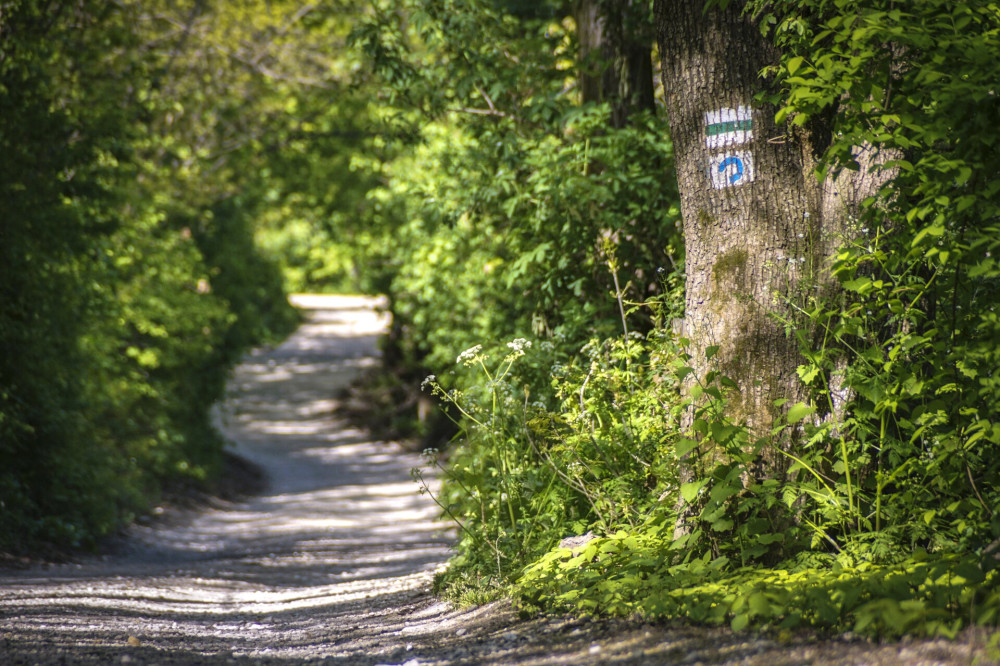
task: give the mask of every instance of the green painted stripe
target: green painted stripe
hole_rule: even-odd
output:
[[[707,136],[714,136],[736,131],[748,131],[752,130],[752,120],[742,120],[738,121],[732,121],[721,123],[712,124],[707,126],[705,131]]]

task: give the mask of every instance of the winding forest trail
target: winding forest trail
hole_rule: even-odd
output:
[[[597,622],[555,617],[520,623],[504,604],[458,610],[429,593],[433,572],[447,560],[453,535],[435,519],[438,510],[429,498],[418,494],[409,472],[420,460],[393,443],[375,442],[334,416],[335,396],[365,366],[377,362],[376,340],[386,327],[372,300],[358,297],[297,296],[293,302],[308,313],[305,324],[280,347],[251,354],[232,376],[227,402],[218,409],[219,424],[237,454],[259,465],[268,475],[264,493],[236,503],[219,502],[196,511],[169,511],[163,520],[133,527],[114,553],[79,563],[0,572],[0,664],[404,664],[408,666],[435,664],[759,663],[768,665],[814,663],[971,663],[969,643],[924,642],[882,647],[840,641],[812,642],[805,638],[786,644],[717,629],[678,627],[612,620]]]

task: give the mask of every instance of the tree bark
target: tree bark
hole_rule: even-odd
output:
[[[648,5],[640,0],[578,0],[574,12],[580,49],[579,53],[581,96],[583,102],[608,102],[611,107],[611,125],[615,128],[626,127],[630,113],[640,110],[651,110],[655,109],[652,67],[652,48],[653,34],[648,28]]]
[[[578,45],[579,84],[582,103],[599,103],[603,100],[602,79],[602,45],[604,37],[603,21],[597,0],[578,0],[574,6],[574,16]]]
[[[851,228],[851,216],[867,196],[874,194],[890,174],[868,170],[878,159],[865,149],[857,151],[862,170],[843,172],[838,178],[821,181],[815,175],[819,159],[829,144],[833,119],[817,119],[803,127],[774,125],[775,107],[756,100],[764,85],[759,72],[780,60],[777,52],[737,2],[704,11],[705,0],[655,0],[654,10],[668,117],[674,149],[686,247],[686,297],[682,336],[688,340],[693,372],[688,379],[688,390],[714,370],[731,379],[739,388],[728,396],[727,417],[747,425],[753,437],[768,436],[785,408],[808,399],[808,391],[795,372],[802,361],[795,338],[786,332],[786,322],[802,328],[810,323],[796,313],[819,296],[834,295],[839,287],[827,269],[837,249],[858,231]],[[772,448],[763,452],[761,475],[781,476],[788,458]],[[797,433],[788,431],[774,442],[784,449],[795,447]],[[690,464],[682,461],[681,482],[691,480]],[[719,348],[711,361],[706,357],[709,347]],[[838,380],[830,388],[842,397]]]
[[[754,434],[767,434],[779,413],[774,401],[787,398],[792,404],[805,398],[805,390],[795,372],[800,360],[796,344],[779,319],[792,316],[791,303],[800,301],[799,284],[816,263],[821,231],[809,193],[811,172],[804,163],[801,143],[773,123],[775,109],[754,100],[761,90],[760,69],[777,62],[778,55],[734,2],[728,8],[703,11],[704,0],[658,0],[655,11],[668,115],[674,147],[686,246],[686,304],[683,334],[689,340],[696,380],[702,380],[710,369],[717,370],[740,386],[729,405],[729,417],[746,423]],[[708,362],[705,351],[711,346],[719,347],[716,356]]]

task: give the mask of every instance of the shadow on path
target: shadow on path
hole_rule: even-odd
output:
[[[266,474],[267,491],[257,497],[146,526],[133,526],[118,553],[102,560],[3,574],[0,584],[0,663],[20,646],[57,646],[70,661],[105,661],[104,647],[144,661],[146,655],[198,663],[213,655],[278,658],[335,657],[338,636],[352,631],[355,641],[366,634],[361,628],[374,622],[371,634],[389,634],[403,630],[402,616],[416,598],[428,603],[432,573],[448,559],[451,536],[436,519],[436,505],[418,493],[409,471],[420,460],[393,443],[373,442],[334,417],[335,396],[364,367],[377,362],[377,340],[386,325],[373,299],[336,296],[298,296],[292,302],[306,311],[306,323],[280,347],[254,352],[232,373],[226,402],[216,409],[217,422],[236,454],[258,465]],[[354,648],[339,657],[367,660],[376,656]],[[401,618],[386,624],[385,614]],[[131,635],[141,646],[127,646]]]
[[[334,417],[335,397],[363,367],[377,362],[376,342],[386,325],[371,298],[298,295],[293,302],[308,313],[304,325],[281,346],[251,353],[232,375],[227,402],[217,407],[216,420],[237,453],[267,473],[267,491],[244,501],[181,514],[148,526],[133,526],[118,553],[78,564],[0,573],[0,664],[405,664],[672,664],[676,663],[849,664],[971,663],[970,645],[930,641],[883,647],[840,641],[817,642],[801,636],[782,646],[768,639],[721,630],[617,620],[588,621],[560,617],[521,622],[502,604],[459,610],[430,595],[433,572],[447,560],[453,535],[435,520],[436,506],[418,491],[408,472],[420,459],[392,443],[375,442]]]

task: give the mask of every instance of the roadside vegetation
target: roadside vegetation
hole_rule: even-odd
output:
[[[995,4],[926,2],[903,9],[888,3],[758,3],[745,9],[782,56],[760,78],[757,104],[773,104],[787,137],[818,125],[831,136],[815,177],[833,179],[843,170],[871,168],[856,162],[857,146],[870,146],[882,156],[882,184],[844,223],[831,258],[809,254],[805,280],[784,294],[781,324],[802,355],[796,372],[808,398],[774,407],[778,416],[766,433],[748,427],[730,407],[743,387],[718,369],[695,374],[691,343],[675,331],[684,311],[684,245],[670,136],[662,109],[633,114],[623,126],[612,123],[615,100],[582,102],[579,34],[565,5],[527,6],[468,1],[437,8],[420,2],[377,4],[354,38],[393,93],[401,119],[416,118],[424,140],[410,157],[390,164],[388,185],[374,192],[376,220],[389,220],[393,275],[382,284],[391,299],[397,332],[395,360],[423,369],[424,387],[457,424],[460,434],[427,459],[444,473],[443,514],[460,525],[459,551],[440,583],[449,594],[471,602],[511,594],[525,612],[547,610],[679,618],[747,628],[849,630],[868,635],[954,634],[967,624],[996,624],[1000,610],[997,383],[998,155],[991,118],[998,118],[996,47],[1000,17]],[[699,345],[710,362],[718,347]]]
[[[705,10],[748,20],[774,56],[747,103],[772,114],[776,142],[803,146],[821,183],[869,170],[877,186],[843,214],[838,234],[786,239],[797,264],[770,267],[796,279],[761,307],[797,352],[794,395],[774,397],[767,427],[742,411],[743,397],[774,378],[740,376],[731,345],[687,338],[683,322],[699,304],[687,300],[686,225],[715,222],[681,217],[684,190],[661,87],[646,97],[640,74],[659,87],[662,44],[652,27],[674,4],[486,1],[344,3],[321,8],[291,2],[142,6],[81,0],[54,14],[41,2],[4,3],[1,61],[5,195],[3,335],[2,414],[0,551],[43,540],[82,544],[122,523],[167,479],[209,475],[220,447],[207,430],[207,405],[219,394],[226,369],[244,348],[287,330],[295,318],[282,305],[281,288],[385,293],[393,319],[381,387],[411,411],[390,416],[422,438],[443,432],[420,406],[432,399],[454,430],[425,456],[443,474],[442,515],[460,525],[458,552],[439,583],[446,594],[472,603],[510,595],[525,613],[553,610],[680,619],[761,629],[953,636],[966,625],[996,625],[1000,616],[1000,312],[1000,145],[997,139],[1000,11],[995,3],[821,1],[713,3]],[[744,273],[738,251],[717,262],[718,284]]]
[[[209,408],[221,395],[227,371],[249,345],[275,339],[294,328],[298,317],[284,299],[280,271],[256,247],[253,236],[266,191],[255,141],[262,140],[241,126],[241,95],[266,105],[270,90],[218,57],[194,52],[192,30],[175,21],[169,3],[46,2],[30,0],[0,4],[0,193],[0,251],[2,255],[0,312],[0,552],[20,554],[89,547],[153,505],[167,485],[202,483],[219,471],[223,443],[210,425]],[[206,78],[229,95],[216,97]]]

